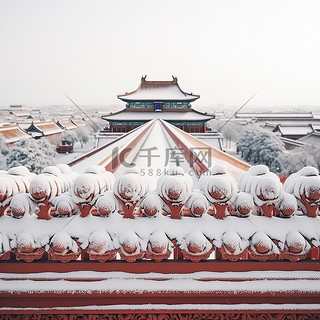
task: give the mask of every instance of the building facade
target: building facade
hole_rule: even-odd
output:
[[[199,133],[206,132],[206,125],[207,121],[213,119],[213,116],[193,110],[190,105],[201,96],[185,92],[179,87],[177,78],[175,77],[170,81],[147,81],[145,75],[141,80],[139,87],[135,90],[118,96],[118,98],[126,103],[125,109],[101,117],[109,122],[109,130],[112,132],[127,132],[153,119],[162,119],[174,125],[187,132],[197,132]]]

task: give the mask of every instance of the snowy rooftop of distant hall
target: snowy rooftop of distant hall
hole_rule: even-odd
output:
[[[193,101],[199,98],[199,95],[190,94],[182,91],[178,84],[178,80],[174,76],[172,81],[147,81],[146,76],[141,78],[141,82],[138,88],[134,91],[120,95],[118,95],[118,98],[124,101],[133,101],[137,100],[154,101],[163,101],[167,100],[184,101]]]
[[[1,135],[4,139],[5,143],[13,143],[22,139],[26,139],[31,138],[31,136],[23,130],[16,124],[12,124],[10,125],[0,126],[0,137]]]
[[[277,125],[273,130],[273,132],[275,132],[279,131],[281,134],[286,135],[306,135],[312,132],[313,130],[312,126],[310,125],[295,125],[291,126],[287,125]]]
[[[313,114],[311,112],[301,113],[290,113],[292,112],[284,113],[244,113],[240,112],[242,113],[236,113],[236,118],[275,118],[273,119],[282,118],[299,118],[297,119],[304,118],[314,118]]]

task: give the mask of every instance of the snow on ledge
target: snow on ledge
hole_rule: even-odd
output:
[[[79,310],[83,310],[87,311],[91,310],[98,311],[115,311],[125,311],[129,310],[136,311],[150,311],[167,310],[178,311],[180,312],[193,310],[202,311],[242,311],[250,310],[255,311],[293,311],[297,310],[302,311],[320,311],[320,304],[169,304],[140,304],[136,305],[122,304],[120,305],[96,305],[84,306],[64,307],[38,308],[10,308],[8,307],[0,308],[0,311],[12,312],[17,311],[47,311],[55,310],[60,311]]]

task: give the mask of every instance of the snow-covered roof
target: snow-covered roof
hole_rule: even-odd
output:
[[[291,119],[295,118],[298,120],[302,118],[314,119],[312,112],[306,113],[244,113],[240,112],[242,113],[236,113],[236,117],[239,118],[253,118],[260,119],[264,118],[271,119]]]
[[[31,117],[30,111],[26,110],[12,110],[14,111],[10,111],[10,113],[17,117]]]
[[[71,130],[77,128],[77,126],[70,120],[61,120],[56,123],[62,128],[66,130]]]
[[[7,144],[16,142],[22,139],[27,139],[31,138],[31,135],[30,135],[22,129],[16,124],[14,124],[10,125],[0,126],[0,134],[4,139],[5,143],[7,143]]]
[[[140,121],[138,120],[145,121],[149,121],[155,119],[161,119],[167,121],[208,121],[214,118],[206,114],[201,113],[192,109],[188,111],[184,112],[174,111],[163,112],[147,111],[132,111],[128,109],[125,109],[116,113],[103,116],[102,118],[108,121],[135,121],[133,120]]]
[[[313,132],[311,133],[306,135],[300,138],[299,141],[305,144],[307,144],[313,146],[319,146],[320,144],[320,133],[318,132]]]
[[[171,166],[173,162],[180,161],[180,165],[183,166],[184,170],[192,174],[197,184],[197,175],[190,166],[190,162],[187,158],[187,152],[191,151],[203,158],[201,163],[208,166],[218,163],[224,164],[228,169],[230,173],[236,177],[249,168],[249,165],[219,150],[160,119],[156,119],[151,121],[128,133],[123,135],[118,139],[99,148],[70,163],[74,171],[81,173],[87,166],[91,165],[102,164],[106,167],[112,163],[112,150],[116,149],[120,153],[124,150],[128,150],[123,161],[125,165],[129,163],[134,162],[137,167],[145,168],[152,167],[156,173],[156,169],[162,170]],[[118,173],[126,169],[124,165],[116,168]],[[173,136],[179,140],[174,140],[167,132],[164,126],[166,126]],[[176,143],[180,141],[185,145],[185,150]],[[153,152],[148,156],[149,149]],[[177,154],[173,158],[173,153]],[[175,160],[177,156],[179,159]]]
[[[304,125],[306,126],[300,125],[291,126],[281,125],[277,125],[273,130],[273,132],[280,132],[282,136],[283,135],[302,135],[300,136],[306,135],[312,132],[313,130],[312,126],[310,125]]]
[[[305,144],[302,140],[301,142],[300,139],[296,140],[288,138],[282,137],[280,135],[280,139],[284,144],[287,149],[291,147],[291,148],[298,147],[302,147],[306,145],[308,144],[306,142]]]
[[[313,129],[316,131],[320,132],[320,124],[312,124]]]
[[[82,118],[73,118],[71,119],[72,123],[74,123],[77,127],[86,126],[86,123],[84,119]]]
[[[53,121],[33,121],[31,125],[27,130],[29,133],[34,132],[44,136],[47,136],[55,134],[61,133],[64,131]]]
[[[193,101],[199,98],[201,96],[190,93],[183,92],[178,84],[178,80],[174,76],[172,81],[147,81],[146,76],[141,78],[141,82],[138,88],[134,91],[120,95],[118,95],[118,98],[126,102],[131,101],[167,101]]]

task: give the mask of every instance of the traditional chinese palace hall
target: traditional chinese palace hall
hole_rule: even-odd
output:
[[[201,133],[206,132],[206,122],[214,117],[207,114],[196,111],[191,108],[191,104],[201,96],[185,92],[179,87],[178,80],[175,76],[171,81],[147,81],[145,76],[141,78],[141,82],[137,89],[131,92],[120,95],[117,97],[126,103],[125,109],[101,117],[109,122],[111,132],[127,132],[153,119],[161,119],[170,123],[187,132],[193,133]]]

